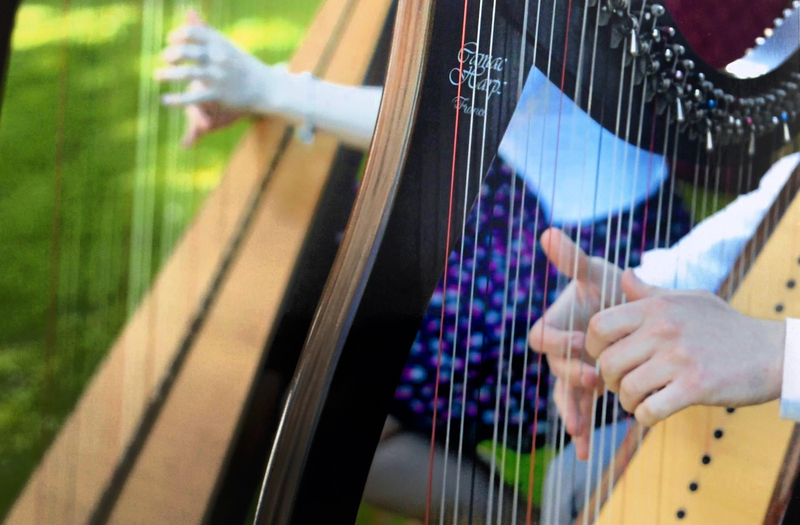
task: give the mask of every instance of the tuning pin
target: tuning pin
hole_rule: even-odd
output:
[[[714,151],[714,146],[712,133],[711,128],[707,129],[706,138],[706,149],[709,153],[710,152]]]
[[[635,57],[640,55],[640,46],[637,32],[635,28],[631,29],[630,40],[630,54]]]
[[[781,119],[783,123],[784,141],[787,144],[791,143],[792,139],[790,130],[788,122],[789,120],[789,116],[787,112],[782,112]]]
[[[750,157],[754,157],[756,153],[756,140],[755,133],[751,132],[749,145],[748,149],[748,153]]]
[[[676,100],[677,120],[678,123],[683,124],[685,121],[685,116],[684,107],[681,98],[677,98]]]
[[[611,8],[619,12],[627,10],[630,4],[630,0],[610,0],[609,4]]]

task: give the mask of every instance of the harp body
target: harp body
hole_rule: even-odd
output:
[[[244,519],[256,480],[246,478],[248,469],[258,476],[264,451],[255,450],[257,443],[240,443],[243,434],[255,440],[264,435],[264,413],[274,412],[285,378],[273,367],[265,373],[268,360],[280,361],[296,353],[284,333],[304,314],[292,310],[299,278],[324,279],[331,258],[318,246],[314,264],[298,264],[321,228],[334,243],[330,229],[342,228],[348,209],[345,203],[357,170],[358,154],[343,154],[335,138],[321,135],[308,145],[295,138],[293,128],[269,118],[254,124],[233,152],[219,186],[209,196],[92,379],[3,522],[8,524],[57,523],[195,523],[224,520],[233,515]],[[324,2],[289,67],[299,71],[311,71],[330,82],[357,85],[367,76],[389,13],[391,1],[331,0]],[[272,353],[269,344],[277,337],[280,344]],[[338,205],[338,215],[330,215],[332,205]],[[322,207],[325,225],[316,217]],[[315,283],[300,282],[308,291]]]

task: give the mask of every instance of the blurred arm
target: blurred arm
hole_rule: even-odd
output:
[[[204,24],[196,12],[191,10],[187,14],[187,23],[173,32],[169,38],[170,45],[162,55],[168,66],[156,72],[157,79],[166,82],[187,81],[186,91],[166,94],[162,98],[164,105],[185,106],[190,117],[184,144],[188,146],[207,133],[225,126],[245,116],[262,115],[277,115],[301,126],[300,133],[307,140],[311,140],[313,130],[317,129],[331,133],[349,145],[365,149],[369,147],[377,118],[382,92],[382,88],[344,86],[322,81],[307,73],[292,73],[283,65],[267,65],[236,46],[216,30]]]

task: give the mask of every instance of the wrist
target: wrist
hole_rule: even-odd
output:
[[[769,358],[767,362],[766,387],[767,387],[768,401],[774,400],[780,398],[782,390],[784,371],[784,361],[786,349],[786,323],[782,321],[772,321],[762,320],[765,330],[765,338],[764,342],[768,352]]]
[[[286,118],[293,121],[304,121],[309,117],[310,103],[313,87],[313,83],[317,80],[309,73],[292,73],[283,65],[271,66],[271,78],[270,85],[265,87],[264,92],[272,113],[277,113]]]
[[[268,89],[272,93],[268,103],[271,109],[270,113],[276,113],[297,126],[296,132],[299,139],[306,143],[313,140],[315,127],[313,109],[314,93],[319,82],[311,73],[307,72],[297,74],[289,72],[285,65],[271,66],[274,70],[272,82]]]

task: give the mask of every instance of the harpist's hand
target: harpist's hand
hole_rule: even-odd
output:
[[[561,230],[553,229],[545,232],[541,238],[541,243],[548,258],[561,273],[571,278],[576,277],[536,323],[529,334],[529,344],[535,351],[546,354],[552,371],[558,377],[555,389],[555,402],[566,424],[567,431],[573,436],[578,457],[585,460],[588,455],[589,434],[594,390],[602,387],[602,382],[595,371],[592,360],[584,351],[585,333],[592,315],[599,312],[604,295],[608,306],[613,288],[621,298],[620,270],[601,258],[589,257],[581,250]],[[606,287],[606,294],[601,293],[604,282]]]
[[[188,127],[183,143],[188,147],[206,133],[228,125],[244,116],[253,115],[264,115],[280,111],[286,103],[286,97],[297,97],[298,93],[289,86],[294,76],[288,74],[283,66],[268,66],[249,54],[241,50],[215,30],[205,25],[195,11],[190,10],[187,15],[187,23],[170,34],[168,47],[163,54],[167,67],[156,72],[156,78],[161,81],[188,81],[188,88],[185,92],[165,94],[162,99],[165,105],[183,106],[187,107]]]
[[[741,314],[719,298],[707,292],[670,291],[646,285],[628,270],[621,281],[629,303],[597,313],[590,321],[586,339],[586,350],[599,361],[603,378],[611,390],[619,393],[620,402],[627,411],[634,413],[638,421],[649,426],[691,405],[738,406],[758,404],[779,398],[782,375],[785,329],[783,323],[755,319]]]

